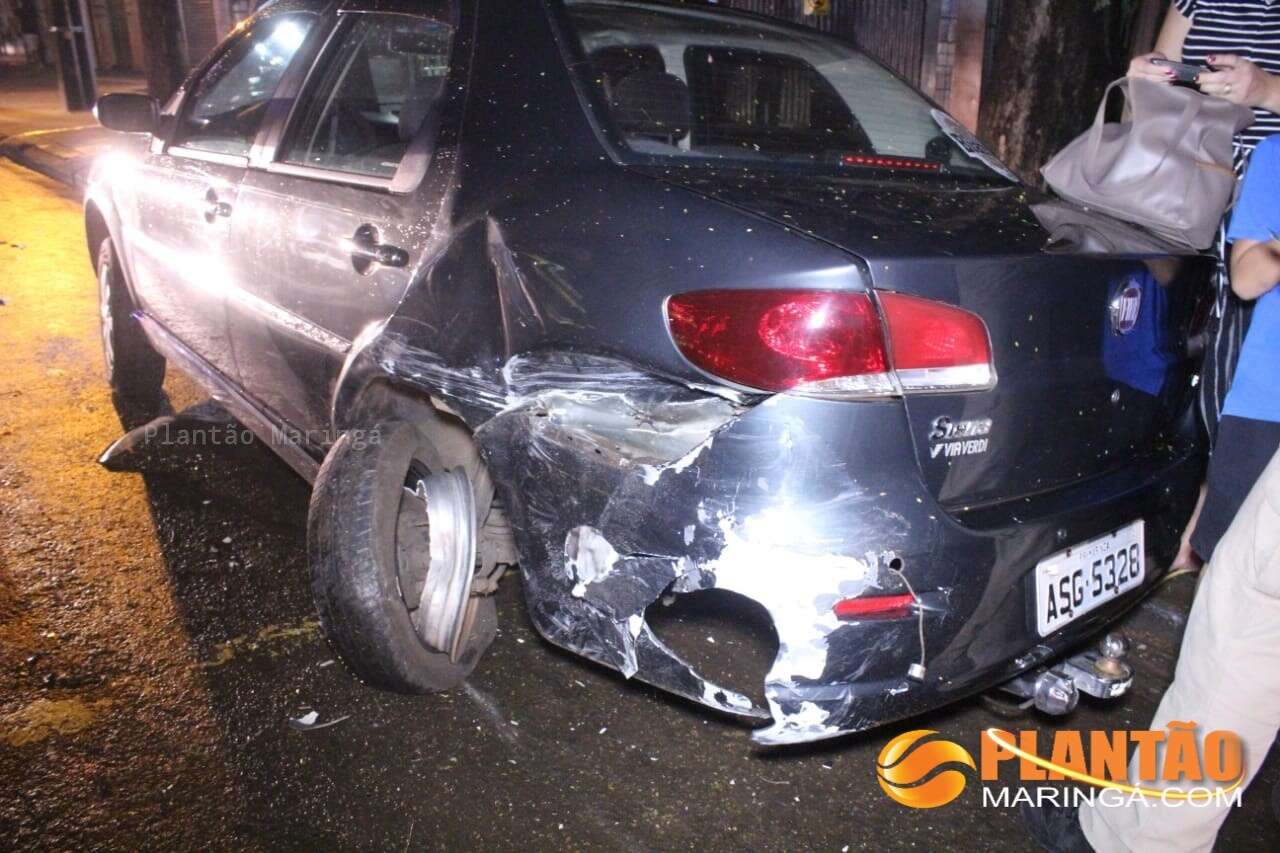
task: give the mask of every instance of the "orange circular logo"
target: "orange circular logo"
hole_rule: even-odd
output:
[[[880,786],[889,797],[900,804],[915,808],[934,808],[947,804],[960,795],[966,784],[966,775],[959,768],[938,769],[949,764],[960,764],[976,771],[974,760],[964,748],[953,742],[939,739],[920,742],[929,736],[938,734],[933,730],[913,730],[895,737],[882,749],[877,761],[877,776]]]

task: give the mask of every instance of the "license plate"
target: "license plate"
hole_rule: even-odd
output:
[[[1145,568],[1144,521],[1138,520],[1117,530],[1050,556],[1036,565],[1036,588],[1037,624],[1040,636],[1045,636],[1122,594],[1141,585]]]

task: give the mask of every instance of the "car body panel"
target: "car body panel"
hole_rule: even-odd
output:
[[[1190,316],[1209,264],[1100,217],[1052,202],[1026,189],[978,182],[953,187],[892,179],[823,181],[623,165],[611,155],[566,63],[555,5],[527,2],[462,4],[476,25],[466,103],[453,135],[442,131],[423,182],[399,191],[270,170],[271,145],[260,146],[238,190],[235,282],[248,297],[227,310],[238,369],[223,371],[196,340],[181,341],[239,391],[237,402],[262,408],[259,424],[338,430],[360,427],[365,391],[383,384],[426,398],[470,427],[513,524],[529,613],[549,642],[721,711],[772,721],[754,736],[765,744],[793,743],[860,730],[959,698],[1044,662],[1083,641],[1151,588],[1161,574],[1154,561],[1142,588],[1041,639],[1033,616],[1034,566],[1047,555],[1141,517],[1147,520],[1148,552],[1155,560],[1172,555],[1204,463],[1188,415]],[[735,288],[903,291],[968,307],[989,323],[999,379],[993,391],[851,402],[741,389],[695,369],[672,344],[662,307],[677,292]],[[645,614],[660,598],[708,590],[742,595],[765,608],[778,636],[778,653],[768,671],[712,683],[655,633]],[[1145,397],[1102,369],[1110,280],[1167,265],[1165,337],[1148,352],[1120,351],[1121,360],[1158,353],[1159,392]],[[932,466],[927,432],[938,417],[999,419],[1001,449]],[[410,254],[409,265],[360,276],[340,241],[366,222]],[[841,597],[905,591],[909,582],[921,604],[907,619],[839,621],[831,609]],[[1089,362],[1073,405],[1090,408],[1076,420],[1062,417],[1058,401],[1035,391],[1036,370],[1071,370]],[[1050,322],[1029,328],[1022,312],[1072,315],[1077,324],[1054,339]],[[1018,362],[1023,347],[1050,346],[1047,363]],[[110,199],[112,175],[96,171],[94,198]],[[1135,416],[1127,431],[1109,435],[1116,412]],[[185,337],[156,314],[157,337]],[[304,442],[301,452],[317,460],[324,442]],[[764,680],[763,703],[743,684]]]
[[[962,507],[1015,499],[1130,464],[1173,436],[1193,393],[1194,364],[1185,356],[1215,263],[1209,256],[1187,257],[1173,246],[1078,210],[1062,230],[1062,206],[1024,188],[978,189],[958,183],[941,191],[920,181],[885,187],[885,181],[797,181],[715,171],[689,176],[690,169],[644,171],[854,251],[865,261],[873,288],[920,296],[965,308],[982,317],[990,334],[999,381],[990,392],[907,397],[922,473],[944,505]],[[938,422],[988,422],[981,451],[958,464],[947,452],[970,448],[932,436]],[[1111,327],[1111,306],[1126,287],[1137,287],[1142,301],[1137,328],[1121,332]],[[1106,252],[1081,237],[1085,226],[1107,234]],[[1111,413],[1107,429],[1100,432],[1089,425],[1103,413]]]
[[[239,183],[244,174],[244,167],[158,153],[148,153],[134,174],[136,179],[136,223],[125,239],[138,304],[198,352],[217,369],[234,377],[236,368],[226,318],[226,291],[236,285],[236,272],[226,261],[234,256],[228,217],[207,215],[214,203],[236,206]]]
[[[376,221],[380,241],[394,245],[421,245],[417,235],[431,226],[418,210],[401,199],[359,187],[327,186],[318,194],[315,180],[259,172],[241,188],[236,254],[246,262],[243,291],[229,305],[236,351],[246,354],[240,361],[238,380],[246,387],[260,389],[261,401],[323,445],[328,423],[330,392],[352,339],[369,323],[384,319],[395,310],[410,282],[412,269],[377,267],[364,276],[354,273],[349,240],[360,227]]]

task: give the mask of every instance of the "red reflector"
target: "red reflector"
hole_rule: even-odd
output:
[[[891,292],[880,292],[878,296],[888,325],[894,368],[899,371],[990,364],[991,350],[986,328],[982,320],[972,313],[941,303]]]
[[[849,154],[842,156],[841,161],[842,165],[894,169],[899,169],[934,172],[940,171],[941,163],[914,158],[873,155],[859,155]]]
[[[703,370],[742,385],[767,391],[783,391],[798,385],[831,379],[888,373],[888,364],[880,321],[867,293],[854,292],[775,290],[707,290],[671,296],[666,307],[672,336],[683,355]]]
[[[833,607],[834,614],[840,619],[853,619],[883,617],[901,615],[916,603],[915,597],[909,593],[894,595],[861,597],[840,600]]]

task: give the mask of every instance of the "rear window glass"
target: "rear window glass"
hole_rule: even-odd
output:
[[[717,165],[780,163],[836,169],[872,167],[1017,180],[959,124],[871,58],[838,39],[721,11],[603,0],[566,0],[565,4],[582,56],[574,68],[630,153],[650,158],[679,158],[688,162],[717,161]]]

